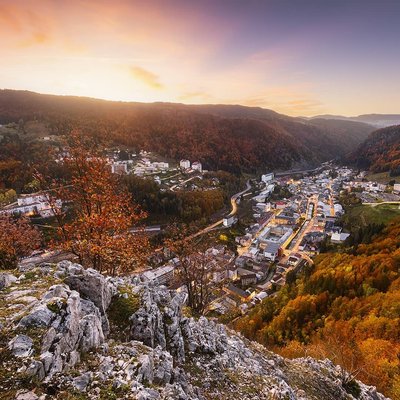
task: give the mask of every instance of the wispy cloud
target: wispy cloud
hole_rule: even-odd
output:
[[[164,85],[159,81],[159,76],[150,71],[138,66],[134,66],[129,69],[131,73],[134,78],[139,80],[146,84],[148,86],[155,89],[163,89]]]

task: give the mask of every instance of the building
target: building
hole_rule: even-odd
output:
[[[61,200],[57,199],[51,206],[45,194],[41,193],[34,193],[36,194],[31,194],[21,195],[17,200],[17,204],[14,203],[4,207],[1,212],[2,214],[31,216],[38,215],[43,218],[54,216],[54,211],[53,207],[61,208],[62,204]]]
[[[202,164],[200,162],[196,161],[197,162],[193,162],[192,167],[193,170],[198,170],[196,171],[202,172]]]
[[[268,174],[263,174],[261,177],[261,181],[265,183],[272,182],[270,181],[274,180],[274,173],[266,173]]]
[[[250,286],[251,285],[256,284],[257,280],[257,277],[255,273],[247,270],[239,269],[238,270],[238,274],[241,286],[244,287]]]
[[[152,270],[146,271],[141,275],[143,279],[143,280],[156,283],[160,285],[166,285],[172,282],[174,275],[174,271],[175,267],[171,265],[165,265],[167,266],[160,267]]]
[[[229,216],[224,218],[223,219],[223,224],[225,227],[229,227],[236,223],[237,219],[236,220],[235,216]]]
[[[180,160],[180,164],[179,164],[181,169],[190,169],[191,165],[190,161],[185,159],[181,159],[183,160]]]
[[[288,259],[288,260],[287,264],[292,266],[296,266],[301,260],[301,255],[297,254],[291,254]]]
[[[395,193],[400,193],[400,184],[394,184],[393,191]]]
[[[269,226],[264,229],[260,237],[260,243],[267,245],[268,244],[277,244],[281,245],[289,239],[293,232],[292,228],[286,225],[275,225],[273,226]]]
[[[253,296],[253,294],[243,290],[236,286],[232,284],[228,285],[229,286],[224,287],[224,291],[228,293],[228,294],[232,294],[235,297],[239,299],[240,299],[241,302],[245,302],[250,300]]]
[[[264,249],[264,256],[268,259],[273,262],[278,258],[280,252],[281,244],[279,243],[267,243],[266,247]]]
[[[127,163],[126,163],[115,162],[111,164],[111,172],[115,174],[127,174],[128,172]]]
[[[331,242],[336,244],[343,243],[350,235],[349,233],[345,233],[341,232],[342,233],[332,233],[331,238]]]
[[[275,204],[275,208],[277,209],[281,209],[281,210],[285,208],[286,206],[286,202],[282,201],[277,201]]]

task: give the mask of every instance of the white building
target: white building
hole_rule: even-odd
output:
[[[180,162],[180,168],[185,169],[190,169],[191,165],[190,161],[185,159],[182,159]]]
[[[223,224],[225,227],[229,227],[231,226],[237,221],[235,217],[233,216],[229,216],[224,218],[223,219]]]
[[[152,165],[156,168],[162,170],[167,170],[169,167],[169,163],[165,162],[153,162]]]
[[[394,184],[393,191],[393,192],[398,193],[400,193],[400,184]]]
[[[24,215],[39,215],[44,218],[50,217],[54,215],[53,209],[50,205],[45,195],[41,193],[34,193],[36,194],[22,195],[17,200],[17,204],[12,204],[8,206],[4,207],[1,213],[11,215],[15,214]],[[62,204],[61,200],[56,200],[54,207],[61,208]]]
[[[270,181],[274,180],[274,173],[269,173],[267,174],[263,174],[261,177],[261,181],[265,183],[272,182]]]
[[[280,243],[268,243],[265,248],[264,251],[264,256],[268,259],[273,262],[276,260],[279,255],[280,247]]]
[[[202,164],[200,162],[196,161],[197,162],[193,162],[192,167],[193,170],[198,170],[196,171],[202,172]]]
[[[331,238],[331,242],[334,243],[343,243],[350,235],[349,233],[345,233],[341,232],[343,233],[332,233]]]

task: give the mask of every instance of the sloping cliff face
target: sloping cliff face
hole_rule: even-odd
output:
[[[288,399],[366,399],[382,400],[386,398],[374,389],[355,381],[328,360],[319,361],[309,358],[287,360],[268,351],[260,345],[246,340],[236,333],[203,317],[197,320],[185,316],[185,295],[172,293],[166,288],[141,283],[137,279],[104,277],[93,270],[85,270],[80,265],[64,261],[56,265],[31,266],[28,270],[0,274],[0,398],[25,400],[46,399]]]

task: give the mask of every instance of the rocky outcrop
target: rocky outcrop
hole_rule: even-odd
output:
[[[9,394],[9,398],[63,398],[68,391],[68,398],[117,399],[284,399],[297,400],[314,399],[352,399],[355,392],[351,393],[344,385],[342,371],[329,360],[317,361],[310,358],[293,360],[288,360],[269,352],[260,345],[250,342],[221,325],[202,317],[197,319],[185,317],[182,313],[186,298],[185,294],[172,292],[165,287],[158,287],[127,278],[107,278],[94,271],[69,262],[62,262],[55,266],[46,266],[30,269],[28,278],[23,273],[10,284],[6,290],[0,291],[0,361],[0,392]],[[129,327],[126,339],[121,339],[120,326],[115,325],[115,299],[134,296],[138,304],[123,323]],[[359,400],[384,400],[383,396],[373,388],[353,380]],[[43,382],[35,391],[25,385],[31,380]]]
[[[0,290],[6,288],[16,281],[17,279],[14,275],[7,273],[0,273]]]

